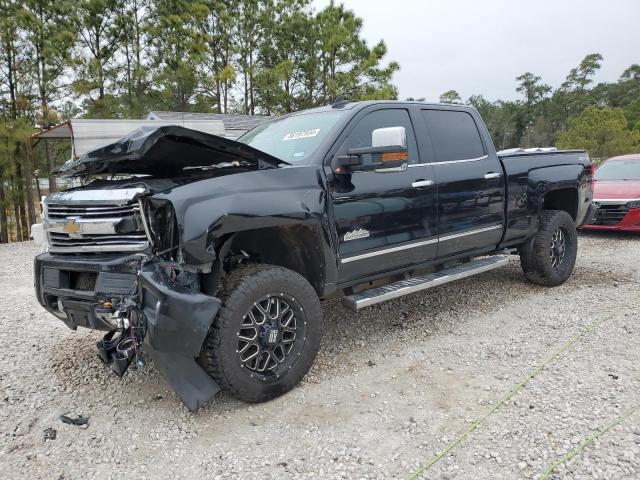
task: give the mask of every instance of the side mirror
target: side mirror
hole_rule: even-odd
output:
[[[408,165],[408,155],[406,137],[406,131],[403,126],[376,129],[372,131],[371,147],[357,148],[348,150],[347,155],[336,158],[334,162],[334,172],[338,174],[352,173],[358,171],[372,171],[383,173],[402,171],[406,169]],[[370,154],[372,158],[372,163],[368,164],[363,164],[363,157]]]

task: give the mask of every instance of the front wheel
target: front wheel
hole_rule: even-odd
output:
[[[542,213],[538,231],[532,239],[519,248],[521,265],[527,279],[534,283],[546,286],[556,286],[565,282],[570,276],[574,267],[578,248],[576,227],[572,218],[566,211],[552,210],[547,210]]]
[[[323,323],[319,298],[313,288],[305,278],[295,272],[281,267],[269,265],[250,265],[234,271],[227,280],[222,307],[212,326],[204,343],[199,362],[220,386],[237,398],[250,402],[266,401],[292,389],[310,369],[320,346]]]

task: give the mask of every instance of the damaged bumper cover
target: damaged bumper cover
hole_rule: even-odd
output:
[[[141,271],[139,277],[143,311],[147,321],[147,332],[145,340],[156,366],[190,410],[197,410],[221,389],[195,360],[199,354],[210,326],[220,307],[221,303],[219,299],[192,290],[174,283],[158,269]]]
[[[36,295],[42,306],[60,319],[69,327],[75,330],[78,326],[105,331],[117,328],[116,320],[119,306],[124,304],[131,305],[144,314],[145,328],[144,346],[153,359],[155,365],[190,410],[197,410],[219,391],[219,387],[196,361],[208,331],[221,305],[220,299],[203,294],[176,282],[155,262],[144,264],[147,255],[141,254],[124,256],[110,255],[95,257],[87,256],[77,257],[57,256],[45,253],[36,257],[34,266]]]

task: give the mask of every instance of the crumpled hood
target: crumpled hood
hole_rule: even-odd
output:
[[[237,166],[252,167],[257,169],[274,168],[287,163],[268,154],[240,142],[178,126],[163,126],[159,127],[142,127],[133,131],[127,136],[116,142],[88,152],[77,160],[67,162],[55,172],[65,177],[84,175],[109,174],[146,174],[158,177],[170,177],[184,174],[184,169],[190,167],[206,167],[238,162]]]

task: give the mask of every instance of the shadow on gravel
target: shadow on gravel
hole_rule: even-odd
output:
[[[325,331],[320,356],[335,357],[337,361],[322,362],[329,373],[335,365],[352,357],[353,349],[361,348],[363,352],[362,361],[367,363],[366,351],[386,351],[385,346],[390,338],[411,342],[429,339],[444,331],[451,332],[480,315],[487,314],[497,308],[503,308],[513,302],[549,293],[560,295],[567,291],[583,288],[598,287],[605,285],[617,286],[629,283],[629,278],[622,273],[607,271],[590,264],[577,266],[570,280],[560,287],[550,288],[531,284],[524,278],[517,257],[513,257],[508,266],[503,268],[373,306],[358,313],[345,309],[337,300],[324,303]]]
[[[158,392],[158,384],[162,380],[150,361],[144,369],[131,369],[121,378],[114,374],[109,366],[104,365],[97,356],[96,343],[102,336],[104,332],[97,332],[78,329],[75,333],[70,331],[51,346],[48,353],[49,359],[49,367],[57,381],[65,390],[75,396],[87,390],[98,389],[105,391],[105,394],[121,391],[127,399],[135,400],[150,397]]]
[[[579,237],[594,239],[617,240],[625,241],[640,242],[640,232],[609,231],[603,230],[604,231],[588,230],[578,230]]]

